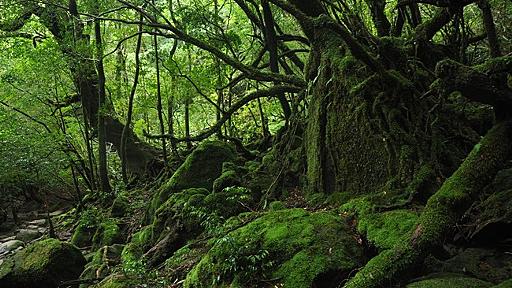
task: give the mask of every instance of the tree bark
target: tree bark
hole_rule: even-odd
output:
[[[138,35],[135,54],[135,73],[132,88],[130,92],[129,99],[127,115],[126,123],[123,129],[121,137],[121,152],[122,175],[125,185],[128,185],[129,177],[128,178],[127,160],[127,156],[126,149],[127,139],[132,120],[133,108],[133,104],[139,80],[140,70],[140,53],[142,42],[142,25],[139,25],[138,30],[139,34]],[[142,15],[140,19],[142,22]]]
[[[97,113],[98,119],[97,123],[98,125],[98,140],[99,168],[98,168],[100,180],[100,188],[102,192],[109,193],[111,192],[111,188],[108,176],[108,169],[106,145],[106,127],[105,123],[106,105],[105,80],[103,61],[103,50],[101,33],[100,20],[95,20],[94,24],[96,41],[96,47],[98,82],[98,92],[99,100],[98,98],[99,112]]]

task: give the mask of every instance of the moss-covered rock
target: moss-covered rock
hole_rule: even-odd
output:
[[[230,217],[245,211],[253,204],[251,193],[248,189],[241,187],[227,187],[222,192],[214,193],[209,193],[209,191],[203,188],[190,188],[174,194],[156,211],[156,215],[153,222],[153,232],[155,243],[160,243],[152,252],[150,256],[149,262],[155,264],[164,260],[178,249],[185,245],[187,241],[193,238],[206,230],[213,231]]]
[[[215,242],[210,250],[188,274],[184,284],[185,287],[260,287],[263,283],[257,283],[257,279],[275,279],[275,284],[293,288],[310,287],[321,274],[334,271],[340,274],[346,273],[359,266],[364,262],[362,247],[357,244],[347,224],[335,214],[324,212],[311,213],[301,209],[288,209],[268,212],[248,224],[229,233]]]
[[[2,264],[0,268],[0,287],[19,288],[35,287],[40,288],[52,288],[56,287],[63,281],[72,280],[77,279],[84,268],[85,263],[85,259],[79,250],[71,244],[54,239],[49,239],[36,242],[20,252],[16,254],[10,259]]]
[[[131,288],[135,286],[135,281],[132,280],[123,275],[114,274],[107,277],[99,283],[91,287],[98,288]]]
[[[116,198],[113,202],[113,203],[110,210],[111,217],[124,217],[129,210],[130,208],[130,204],[127,197],[125,195],[121,194],[116,197]]]
[[[78,247],[86,247],[92,245],[92,241],[98,226],[102,223],[103,217],[98,209],[90,209],[83,212],[78,222],[78,224],[71,238],[71,243]]]
[[[195,208],[205,201],[203,200],[209,192],[206,188],[190,188],[177,193],[172,194],[166,202],[162,205],[156,211],[153,223],[153,232],[157,241],[162,239],[170,229],[180,227],[178,230],[183,230],[190,234],[197,234],[200,223],[201,213],[205,213],[204,209],[201,211]]]
[[[234,148],[225,142],[217,141],[202,142],[187,158],[184,163],[180,166],[169,180],[163,185],[159,189],[152,202],[149,213],[150,214],[157,210],[163,204],[167,201],[172,194],[188,188],[203,188],[211,190],[215,179],[221,175],[223,162],[235,160],[236,156]]]
[[[235,170],[229,170],[224,172],[223,172],[220,177],[215,180],[213,184],[213,191],[214,193],[222,191],[223,189],[228,187],[239,186],[241,183],[241,179]]]
[[[374,207],[372,203],[365,198],[357,198],[350,201],[341,207],[341,211],[355,214],[357,218],[357,228],[358,232],[365,236],[369,243],[380,249],[388,249],[394,246],[401,238],[412,230],[419,216],[414,212],[407,210],[395,210],[383,212],[374,211]]]
[[[422,280],[406,285],[407,288],[484,288],[494,286],[490,283],[475,278],[471,278],[463,275],[455,274],[441,274],[439,275],[428,276],[429,279]]]
[[[114,244],[122,242],[121,236],[121,232],[119,227],[115,220],[115,219],[110,218],[106,219],[100,224],[95,233],[92,240],[94,247],[99,247],[108,246]]]
[[[137,269],[140,265],[140,261],[143,254],[150,246],[152,242],[153,234],[153,228],[151,225],[145,227],[139,231],[133,234],[130,241],[124,248],[121,254],[122,263],[126,270],[132,270]]]

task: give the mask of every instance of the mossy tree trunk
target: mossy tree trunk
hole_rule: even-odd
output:
[[[481,188],[488,184],[510,156],[511,126],[510,121],[511,90],[505,83],[496,83],[494,75],[511,69],[502,60],[471,68],[458,63],[461,54],[431,41],[432,37],[453,18],[455,9],[441,7],[432,19],[424,21],[418,18],[408,24],[415,30],[410,37],[418,41],[412,44],[400,38],[372,36],[357,19],[351,25],[343,25],[331,17],[320,1],[281,0],[270,1],[295,17],[303,29],[311,44],[310,58],[305,73],[308,83],[309,106],[305,139],[307,164],[308,193],[326,193],[345,192],[349,198],[368,197],[374,204],[386,207],[410,201],[415,194],[423,193],[416,204],[427,204],[413,233],[405,236],[394,248],[383,252],[372,260],[348,283],[346,287],[380,287],[391,281],[398,281],[409,267],[420,264],[423,259],[449,233]],[[458,92],[469,100],[494,106],[498,123],[477,146],[480,135],[472,129],[463,115],[455,113],[447,98],[453,92]],[[372,11],[380,36],[388,35],[389,29],[382,22],[382,11]],[[372,9],[385,9],[376,1],[368,1]],[[464,4],[453,4],[462,9]],[[439,61],[447,58],[451,61]]]

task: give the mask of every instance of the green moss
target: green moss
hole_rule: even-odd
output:
[[[111,246],[104,246],[93,253],[92,258],[86,266],[84,272],[80,275],[80,279],[87,279],[100,278],[104,277],[108,275],[112,272],[112,268],[121,262],[121,253],[125,245],[116,244]]]
[[[229,187],[238,186],[241,184],[241,180],[237,172],[233,170],[229,170],[227,171],[222,173],[222,175],[214,181],[213,186],[213,191],[214,193],[222,191],[222,189]]]
[[[493,288],[512,288],[512,279],[508,279],[510,280],[507,280],[497,285],[493,286]]]
[[[260,279],[273,279],[287,287],[310,287],[319,274],[334,270],[340,270],[347,271],[359,266],[362,262],[362,248],[356,245],[349,227],[335,215],[327,212],[310,213],[302,209],[289,209],[269,212],[240,228],[233,231],[218,239],[210,250],[193,269],[187,276],[184,287],[238,287],[259,286],[253,280]]]
[[[6,273],[2,272],[0,279],[0,287],[39,287],[43,288],[56,287],[61,281],[70,280],[78,278],[84,267],[85,263],[85,259],[77,248],[70,244],[54,239],[47,239],[34,243],[15,255],[12,259],[5,263],[12,268],[10,272]]]
[[[98,247],[107,246],[111,245],[115,243],[119,243],[122,239],[121,238],[121,234],[120,229],[115,219],[110,218],[105,220],[100,224],[95,233],[93,239],[94,246]]]
[[[151,244],[153,236],[153,229],[152,225],[145,227],[132,235],[131,240],[124,248],[121,254],[121,259],[124,265],[130,265],[137,262],[141,257],[145,251]]]
[[[413,283],[406,286],[408,288],[480,288],[491,287],[492,285],[491,283],[461,275],[453,274],[446,274],[439,277],[424,280]]]
[[[365,234],[370,243],[381,249],[388,249],[393,247],[396,243],[402,239],[403,235],[409,234],[412,230],[418,218],[418,215],[408,210],[395,210],[386,212],[373,214],[373,215],[360,218],[358,224],[358,231],[363,234]]]
[[[118,275],[114,274],[114,275],[109,276],[102,281],[98,284],[93,286],[95,288],[129,288],[134,287],[135,283],[131,280],[122,275]]]
[[[77,227],[74,232],[71,239],[71,243],[79,247],[83,247],[90,246],[92,243],[93,238],[97,228],[103,221],[103,217],[98,209],[89,209],[84,211],[81,216],[78,223]]]
[[[380,212],[376,211],[374,206],[368,197],[363,197],[354,199],[341,206],[341,212],[355,215],[357,220],[357,228],[358,232],[364,235],[371,244],[380,249],[388,249],[392,247],[412,230],[418,219],[418,215],[412,211],[406,210],[396,210],[384,212]]]
[[[221,174],[223,162],[234,160],[236,157],[234,148],[226,143],[218,141],[202,142],[187,158],[185,161],[165,184],[161,186],[152,202],[150,214],[158,209],[161,205],[167,201],[172,194],[188,188],[202,188],[211,190],[214,180],[218,178]]]
[[[166,235],[161,235],[165,230],[166,227],[175,226],[180,219],[183,221],[179,223],[186,229],[190,231],[197,230],[197,228],[200,224],[200,219],[202,215],[198,215],[202,212],[195,208],[204,202],[204,199],[209,192],[204,188],[190,188],[177,193],[172,194],[166,202],[156,211],[153,223],[153,231],[156,241],[157,241]]]

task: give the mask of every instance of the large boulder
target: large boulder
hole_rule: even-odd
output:
[[[240,217],[234,217],[225,224],[239,229],[233,229],[223,237],[218,238],[209,251],[188,274],[184,283],[184,287],[189,288],[212,287],[260,287],[270,285],[277,287],[303,288],[314,287],[336,287],[342,279],[347,277],[352,270],[360,266],[365,262],[363,248],[357,241],[357,237],[341,217],[333,213],[325,212],[317,212],[313,213],[300,209],[288,209],[269,212],[245,225],[245,220],[238,223]]]
[[[19,288],[53,288],[58,287],[61,282],[71,280],[78,279],[84,268],[86,261],[80,251],[74,245],[54,239],[49,239],[40,241],[34,243],[5,261],[0,266],[0,287]]]
[[[213,182],[221,175],[222,171],[223,163],[228,161],[232,161],[236,158],[236,154],[234,148],[225,142],[217,141],[202,142],[187,158],[183,164],[179,167],[173,175],[158,191],[153,200],[149,213],[154,213],[161,205],[167,201],[172,194],[189,188],[203,188],[212,191]]]

